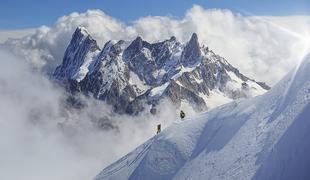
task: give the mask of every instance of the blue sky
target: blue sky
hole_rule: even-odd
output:
[[[278,16],[289,15],[310,15],[310,0],[195,0],[155,0],[151,1],[147,0],[52,0],[48,1],[40,0],[0,0],[0,29],[14,29],[36,27],[42,25],[52,25],[56,21],[58,17],[74,12],[83,12],[89,9],[100,9],[109,15],[128,23],[142,16],[154,15],[168,15],[178,18],[182,18],[186,12],[186,10],[190,8],[195,4],[201,5],[205,8],[226,8],[236,12],[249,12],[256,15],[274,15]]]

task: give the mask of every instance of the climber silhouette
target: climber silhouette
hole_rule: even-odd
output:
[[[161,124],[158,124],[157,127],[157,133],[158,135],[161,131]]]
[[[185,118],[185,114],[183,110],[182,111],[181,109],[180,114],[181,119],[184,119]]]

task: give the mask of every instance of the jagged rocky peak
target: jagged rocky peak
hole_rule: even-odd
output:
[[[65,53],[63,63],[55,71],[54,78],[60,80],[69,80],[75,92],[80,92],[87,95],[91,95],[98,99],[103,100],[114,106],[117,112],[125,112],[131,114],[137,114],[147,106],[156,107],[162,99],[167,98],[171,100],[175,105],[180,107],[189,105],[200,111],[208,108],[212,108],[235,99],[254,96],[264,93],[269,88],[265,84],[256,82],[240,73],[238,69],[229,64],[226,60],[203,46],[201,47],[199,43],[197,34],[193,33],[189,41],[185,44],[181,43],[173,36],[169,39],[153,43],[150,43],[144,40],[139,36],[131,42],[126,42],[122,40],[111,40],[106,43],[101,51],[96,42],[84,27],[78,27],[74,33],[71,41]]]
[[[189,41],[186,45],[182,53],[181,61],[182,65],[186,67],[188,66],[192,66],[194,65],[201,60],[201,53],[200,46],[198,41],[198,37],[196,33],[193,33],[190,40]]]
[[[170,59],[172,55],[178,53],[176,52],[181,51],[181,43],[178,42],[176,38],[177,37],[172,36],[170,39],[155,43],[154,43],[150,45],[150,49],[155,60],[157,67],[159,68],[163,67],[166,63]]]
[[[72,38],[68,47],[68,48],[72,46],[69,45],[74,45],[73,46],[72,48],[78,48],[77,46],[89,45],[90,46],[92,51],[97,50],[99,49],[99,45],[98,47],[96,40],[93,39],[86,28],[81,26],[80,26],[78,27],[77,27],[73,35],[72,34]]]
[[[146,46],[148,44],[145,40],[144,42],[140,36],[138,36],[126,49],[124,53],[126,57],[127,58],[131,59],[134,55],[141,52],[144,46]]]
[[[158,61],[162,60],[163,56],[171,55],[172,51],[176,48],[174,47],[182,45],[177,41],[176,37],[172,36],[170,39],[154,43],[150,43],[146,41],[144,41],[139,35],[126,49],[124,53],[125,57],[125,59],[130,59],[134,56],[139,53],[143,53],[146,57],[147,56],[148,60],[155,60],[157,65],[161,65],[160,61],[159,63]]]
[[[75,33],[73,34],[83,34],[85,36],[89,36],[89,34],[88,30],[84,27],[82,26],[78,26],[76,29]]]
[[[101,58],[107,54],[113,55],[111,54],[117,55],[124,51],[125,47],[125,42],[124,40],[114,41],[116,40],[111,40],[107,42],[106,42],[99,56],[99,58]]]
[[[128,69],[126,64],[125,63],[122,58],[122,52],[124,51],[125,47],[125,41],[121,40],[117,41],[113,40],[109,40],[104,46],[103,50],[101,51],[94,64],[94,71],[88,74],[97,73],[96,71],[100,71],[108,76],[110,76],[105,79],[110,80],[113,78],[118,79],[121,74],[125,69]],[[104,77],[101,75],[100,75],[100,76]],[[120,75],[116,75],[119,74],[120,74]]]
[[[147,84],[152,86],[155,85],[159,85],[163,83],[163,78],[168,80],[171,75],[178,64],[178,60],[182,50],[182,44],[177,41],[175,37],[171,37],[170,39],[158,42],[153,43],[149,43],[141,38],[142,37],[137,37],[125,50],[123,54],[124,61],[128,64],[130,69],[136,73],[139,77],[139,78],[144,80]]]
[[[118,42],[114,44],[111,48],[111,52],[115,54],[120,54],[125,48],[125,41],[123,40],[119,40]]]
[[[96,41],[91,37],[86,28],[82,27],[77,27],[67,48],[64,55],[62,64],[57,67],[53,75],[54,78],[61,81],[71,80],[73,79],[79,81],[83,79],[88,71],[88,66],[91,62],[96,54],[100,51],[100,49]]]

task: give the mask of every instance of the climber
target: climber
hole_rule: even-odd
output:
[[[158,135],[161,131],[161,124],[158,124],[157,127],[157,133]]]
[[[185,114],[183,110],[182,111],[181,109],[180,114],[181,119],[185,118]]]

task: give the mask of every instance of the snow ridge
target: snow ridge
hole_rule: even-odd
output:
[[[176,121],[169,127],[123,158],[108,167],[96,176],[94,180],[115,179],[120,180],[125,179],[174,179],[178,180],[187,179],[197,180],[201,179],[220,180],[238,179],[245,180],[255,179],[260,180],[271,180],[310,179],[309,171],[310,159],[309,153],[310,145],[309,123],[310,81],[308,74],[310,70],[310,56],[308,56],[299,67],[296,73],[290,73],[268,92],[263,95],[244,100],[232,102],[191,118]],[[125,165],[117,171],[113,171],[117,166],[133,159],[136,161],[129,166]],[[144,154],[139,157],[140,152]]]

